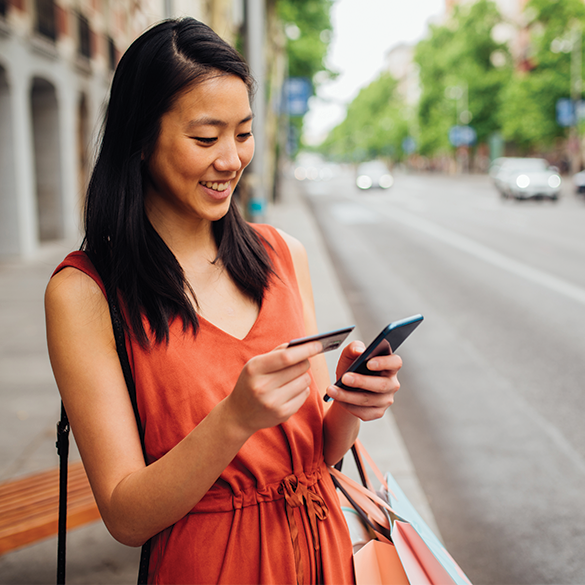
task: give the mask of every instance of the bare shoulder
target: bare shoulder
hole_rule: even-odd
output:
[[[308,265],[308,261],[307,254],[306,250],[303,244],[296,238],[278,228],[277,229],[278,232],[284,240],[288,247],[294,262],[296,270],[301,266]]]
[[[83,272],[73,267],[66,267],[50,279],[45,292],[45,305],[47,310],[64,310],[84,313],[99,308],[107,307],[107,302],[98,284],[89,276]]]
[[[57,345],[61,345],[65,340],[69,340],[69,346],[73,343],[79,343],[82,339],[87,343],[92,337],[94,343],[102,343],[109,347],[113,338],[108,303],[100,287],[92,278],[76,268],[67,267],[52,277],[47,286],[45,294],[45,312],[50,354]]]

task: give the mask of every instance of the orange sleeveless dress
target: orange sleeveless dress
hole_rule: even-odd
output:
[[[301,409],[284,424],[257,432],[250,438],[213,486],[187,516],[152,538],[149,582],[165,584],[218,583],[235,584],[354,583],[351,541],[336,493],[323,458],[323,391],[313,382],[310,396]],[[126,342],[134,376],[141,420],[145,430],[145,444],[149,464],[161,457],[185,437],[215,406],[231,392],[244,365],[252,357],[305,334],[302,305],[291,256],[286,243],[273,227],[255,224],[254,228],[272,245],[266,247],[279,278],[272,278],[256,322],[243,341],[237,339],[200,317],[198,334],[183,333],[181,320],[176,320],[170,324],[170,341],[146,351],[132,341]],[[84,271],[103,288],[100,278],[84,252],[73,252],[56,270],[71,266]]]

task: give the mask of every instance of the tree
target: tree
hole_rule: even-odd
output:
[[[322,72],[322,79],[332,78],[335,74],[326,67],[325,60],[331,37],[332,26],[330,17],[330,13],[333,0],[276,0],[276,14],[283,26],[286,34],[286,52],[288,64],[288,77],[302,77],[308,79],[315,94],[316,74]],[[293,131],[298,137],[302,135],[303,117],[297,117],[290,120]]]
[[[396,92],[397,81],[386,71],[369,85],[361,90],[348,107],[345,120],[333,129],[318,150],[335,160],[357,162],[382,157],[392,158],[398,161],[402,156],[401,143],[408,134],[408,124],[404,114],[404,107]]]
[[[582,0],[532,0],[526,5],[525,12],[529,18],[528,28],[530,35],[530,55],[523,68],[516,73],[503,93],[502,107],[499,115],[503,135],[507,140],[515,142],[524,153],[549,148],[558,138],[566,136],[567,131],[556,122],[556,103],[558,99],[571,97],[571,67],[572,33],[576,30],[583,30],[585,23],[585,5]]]
[[[447,136],[451,126],[464,124],[469,121],[476,132],[478,142],[485,142],[491,134],[499,129],[498,111],[501,104],[502,92],[511,74],[511,61],[508,49],[505,45],[494,40],[492,31],[502,20],[495,3],[489,0],[480,0],[475,3],[456,6],[451,20],[443,25],[431,25],[431,35],[417,45],[414,58],[420,69],[421,96],[418,113],[419,133],[419,151],[426,156],[452,150]],[[462,103],[467,95],[467,104]]]
[[[276,8],[278,17],[285,27],[290,27],[287,36],[286,48],[288,59],[289,77],[306,77],[313,80],[315,74],[320,71],[327,71],[325,59],[331,36],[332,26],[330,16],[330,12],[333,0],[277,0]]]

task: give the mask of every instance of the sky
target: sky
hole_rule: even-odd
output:
[[[429,20],[444,14],[445,0],[336,0],[332,8],[333,35],[326,62],[330,69],[340,73],[337,79],[321,86],[316,97],[311,98],[309,111],[305,117],[304,128],[305,140],[309,143],[319,143],[328,131],[343,120],[345,113],[345,105],[351,102],[360,90],[376,78],[383,68],[385,53],[400,43],[415,43],[426,35]]]

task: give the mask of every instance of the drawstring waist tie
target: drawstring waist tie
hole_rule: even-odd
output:
[[[301,554],[301,547],[299,541],[299,530],[295,517],[294,509],[304,507],[306,511],[312,538],[315,561],[317,582],[322,582],[322,569],[319,534],[317,520],[325,520],[328,516],[329,510],[323,498],[310,489],[321,480],[323,476],[322,469],[317,468],[310,472],[302,472],[289,475],[279,482],[257,487],[253,487],[235,492],[226,485],[222,486],[219,480],[189,513],[198,514],[228,512],[284,499],[285,507],[297,573],[297,580],[299,584],[305,583],[305,577]]]
[[[303,566],[299,541],[299,532],[294,514],[294,508],[299,508],[304,505],[306,510],[310,526],[315,556],[317,579],[320,583],[322,577],[319,533],[317,524],[317,520],[325,520],[329,512],[328,507],[322,497],[312,491],[293,474],[288,476],[282,480],[279,490],[284,494],[286,511],[291,537],[297,573],[297,581],[300,585],[305,583]]]

